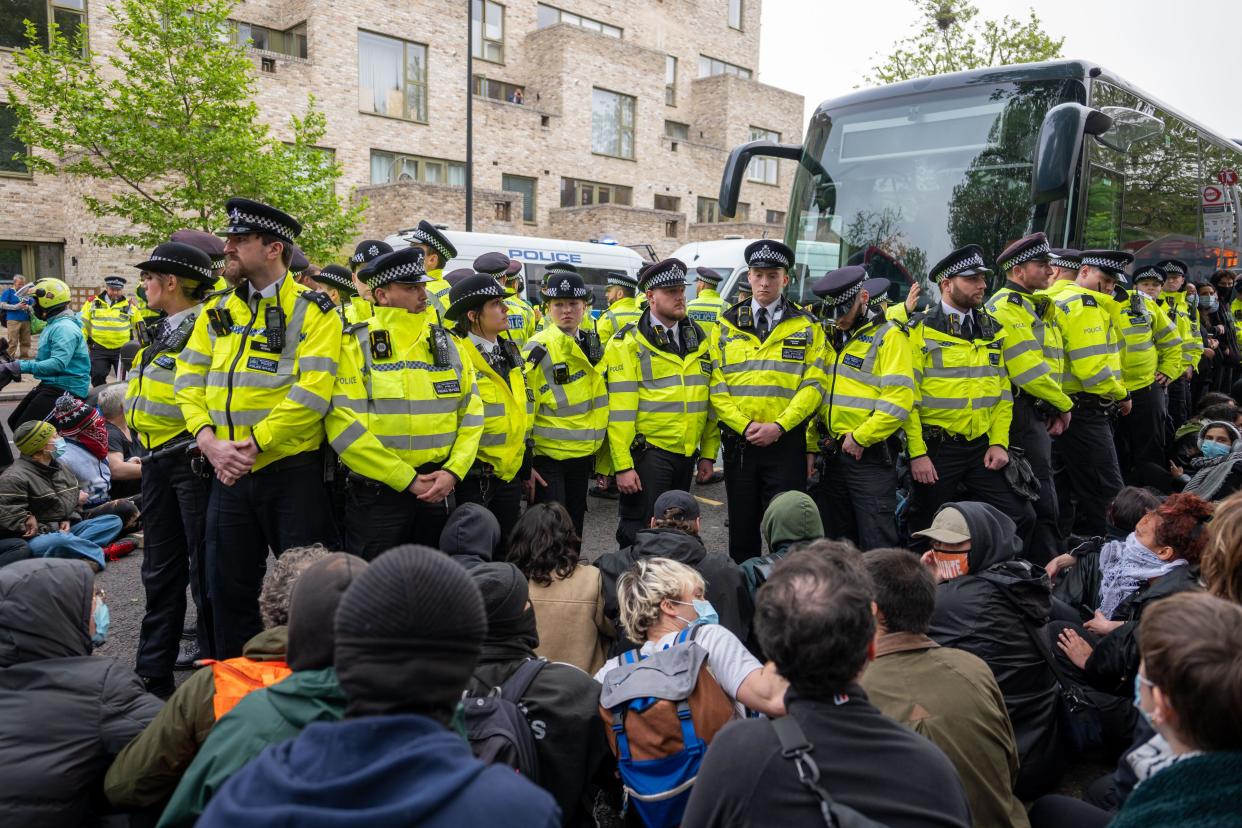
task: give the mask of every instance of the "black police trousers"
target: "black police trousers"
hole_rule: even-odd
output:
[[[478,463],[455,488],[457,506],[466,503],[475,503],[488,509],[496,518],[500,526],[501,534],[500,546],[494,553],[493,560],[504,560],[507,554],[510,534],[520,517],[523,491],[521,481],[518,477],[508,481],[503,481],[492,475],[484,475]]]
[[[1172,422],[1172,427],[1174,431],[1190,418],[1191,398],[1191,381],[1183,377],[1171,382],[1167,387],[1168,395],[1167,402],[1169,415]]]
[[[417,544],[439,549],[440,537],[449,515],[455,506],[455,495],[451,492],[446,499],[433,503],[423,501],[407,490],[399,492],[384,484],[351,475],[346,482],[346,507],[343,531],[345,550],[369,561],[391,548],[406,544]]]
[[[1149,473],[1144,476],[1150,480],[1152,465],[1161,472],[1167,471],[1166,448],[1166,415],[1167,405],[1164,388],[1154,383],[1148,387],[1131,392],[1132,408],[1129,415],[1119,418],[1114,425],[1114,436],[1119,466],[1123,480],[1132,484],[1136,477],[1145,477],[1136,473],[1142,468]]]
[[[150,678],[170,677],[177,657],[186,611],[186,587],[188,582],[197,613],[197,636],[200,658],[213,658],[213,617],[209,601],[204,562],[206,519],[211,484],[191,469],[190,458],[180,453],[144,460],[141,478],[144,522],[141,575],[146,598],[146,612],[142,621],[135,668],[139,675]]]
[[[1018,537],[1022,540],[1024,549],[1028,547],[1035,521],[1034,510],[1030,501],[1014,492],[1007,481],[1003,470],[989,470],[984,465],[984,459],[989,447],[988,435],[983,435],[973,440],[927,439],[928,456],[937,471],[937,482],[930,485],[914,482],[908,517],[909,531],[914,532],[927,528],[940,508],[947,502],[975,501],[989,504],[1014,520]],[[920,549],[926,545],[917,537],[913,548]]]
[[[772,499],[783,492],[792,490],[806,491],[806,426],[801,424],[783,435],[769,447],[759,447],[747,442],[744,437],[722,427],[722,449],[729,524],[729,554],[737,564],[762,553],[761,524],[763,515]]]
[[[899,546],[896,524],[896,491],[898,484],[894,456],[889,453],[883,442],[865,449],[860,461],[840,450],[825,458],[821,480],[815,496],[827,538],[850,540],[863,551],[872,549]]]
[[[94,343],[89,343],[89,349],[91,386],[96,387],[106,383],[109,372],[115,368],[118,379],[122,378],[123,370],[120,363],[121,348],[105,348]]]
[[[1052,466],[1052,440],[1048,433],[1045,417],[1035,406],[1036,398],[1024,393],[1019,393],[1015,396],[1010,436],[1010,444],[1021,448],[1040,484],[1040,499],[1034,503],[1035,525],[1023,557],[1039,565],[1045,565],[1054,557],[1065,551],[1065,539],[1060,533],[1058,500]]]
[[[321,455],[318,449],[283,459],[241,478],[229,487],[213,478],[207,509],[206,550],[208,597],[212,607],[215,657],[221,660],[240,656],[246,642],[263,629],[258,603],[269,551],[278,557],[285,549],[320,543],[331,549],[337,548],[338,537],[324,483]]]
[[[1113,498],[1123,487],[1110,420],[1105,408],[1092,401],[1074,405],[1070,425],[1053,443],[1053,466],[1059,503],[1061,534],[1066,537],[1072,533],[1086,537],[1107,534],[1106,509]]]
[[[689,491],[692,482],[695,462],[693,457],[687,457],[649,445],[636,457],[634,469],[638,474],[642,488],[640,492],[630,495],[620,493],[618,503],[618,525],[615,538],[622,549],[635,543],[637,532],[649,526],[655,500],[663,493],[675,489]]]
[[[587,491],[594,473],[594,456],[589,456],[559,460],[544,456],[536,456],[533,460],[533,467],[545,481],[546,486],[535,485],[535,503],[561,503],[568,511],[576,533],[581,539],[587,507]]]

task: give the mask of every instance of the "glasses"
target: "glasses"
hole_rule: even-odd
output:
[[[1150,690],[1157,686],[1140,673],[1136,673],[1136,681],[1142,686]]]

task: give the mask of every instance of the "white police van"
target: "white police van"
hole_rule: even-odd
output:
[[[745,248],[759,239],[731,237],[725,239],[691,242],[680,247],[671,255],[686,264],[693,281],[695,268],[706,267],[718,273],[722,278],[718,290],[728,306],[736,303],[738,289],[746,286],[748,269],[744,257]],[[790,298],[800,303],[812,300],[811,285],[828,271],[839,267],[839,243],[799,241],[795,255],[797,264],[787,293]],[[692,298],[695,288],[689,288],[687,295]]]

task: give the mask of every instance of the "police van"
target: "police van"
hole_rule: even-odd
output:
[[[604,297],[609,272],[623,272],[635,277],[644,263],[642,257],[632,249],[620,245],[512,235],[443,230],[444,234],[459,252],[444,268],[445,275],[459,268],[469,268],[477,257],[487,252],[500,252],[523,263],[524,297],[534,304],[539,304],[539,292],[547,266],[556,262],[574,265],[594,294],[593,314],[597,316],[607,305]],[[407,247],[414,228],[402,229],[384,240],[396,249]]]
[[[687,264],[693,281],[695,267],[710,268],[722,277],[718,290],[727,305],[736,304],[738,289],[746,287],[748,270],[744,257],[745,248],[758,239],[731,237],[725,239],[691,242],[680,247],[671,255]],[[839,244],[811,241],[800,241],[795,254],[797,263],[787,295],[796,302],[805,302],[814,298],[810,288],[813,282],[829,270],[838,266]],[[696,290],[692,287],[686,292],[691,299]]]

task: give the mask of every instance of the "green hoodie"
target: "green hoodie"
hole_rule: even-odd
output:
[[[777,495],[770,503],[761,521],[761,532],[768,549],[768,554],[746,560],[740,565],[752,597],[758,589],[766,580],[775,563],[786,555],[793,545],[820,539],[825,536],[823,525],[818,508],[812,498],[804,492],[792,490]]]
[[[340,687],[334,666],[320,669],[297,671],[284,680],[268,688],[250,693],[231,711],[218,721],[179,783],[158,824],[158,828],[173,826],[192,826],[202,814],[211,798],[231,776],[266,748],[296,736],[310,723],[340,721],[344,715],[346,699]]]

